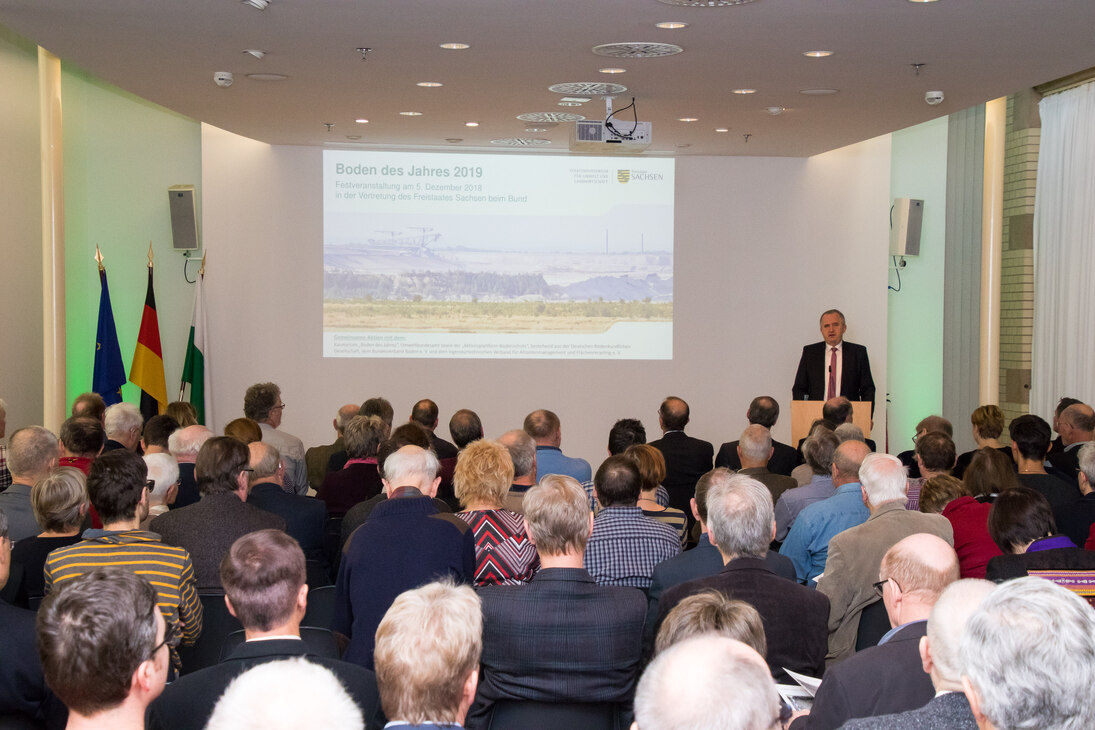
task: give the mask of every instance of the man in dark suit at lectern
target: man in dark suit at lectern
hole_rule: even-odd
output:
[[[794,400],[823,400],[843,396],[852,401],[869,401],[874,407],[875,389],[866,347],[842,340],[847,327],[844,315],[839,310],[831,309],[821,315],[820,328],[824,341],[804,346],[792,391]]]

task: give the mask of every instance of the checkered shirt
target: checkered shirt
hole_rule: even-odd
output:
[[[593,530],[585,551],[585,568],[599,585],[638,587],[645,590],[650,586],[653,569],[659,563],[680,553],[680,540],[676,530],[666,524],[644,516],[638,506],[614,506],[602,509],[594,519]]]
[[[0,445],[0,491],[4,490],[12,484],[12,477],[6,463],[6,448],[4,445]]]

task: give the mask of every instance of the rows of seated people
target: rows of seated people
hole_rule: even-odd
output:
[[[448,423],[452,443],[438,436],[439,406],[424,398],[401,426],[383,397],[337,409],[335,442],[310,448],[280,428],[285,405],[277,385],[263,382],[246,390],[243,416],[215,436],[185,402],[145,421],[135,406],[80,395],[57,436],[37,425],[14,430],[0,460],[0,637],[0,726],[189,728],[314,726],[345,727],[540,727],[739,728],[1040,727],[1095,727],[1095,708],[1081,698],[1095,676],[1095,615],[1083,598],[1095,594],[1095,411],[1075,399],[1062,399],[1050,423],[1032,414],[1005,423],[999,407],[983,405],[970,416],[976,450],[958,455],[950,422],[932,415],[917,425],[913,449],[896,456],[878,453],[853,423],[848,399],[834,398],[797,447],[772,440],[780,406],[770,396],[753,399],[740,438],[719,447],[686,434],[689,404],[670,396],[658,409],[661,438],[650,441],[640,420],[620,418],[608,432],[608,457],[596,467],[562,452],[561,419],[546,408],[527,414],[521,427],[488,440],[474,411],[458,410]],[[823,680],[810,701],[794,686],[802,676]]]

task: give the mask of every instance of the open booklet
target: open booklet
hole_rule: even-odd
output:
[[[777,685],[778,692],[783,700],[793,711],[808,710],[812,707],[813,699],[822,680],[795,672],[784,667],[784,670],[798,685],[789,685],[783,684]]]

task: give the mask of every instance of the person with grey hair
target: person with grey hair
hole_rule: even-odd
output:
[[[12,553],[13,577],[10,582],[9,591],[15,589],[14,604],[26,607],[37,604],[45,594],[44,566],[48,556],[53,550],[78,543],[90,509],[85,474],[75,467],[58,467],[34,485],[31,492],[31,503],[36,521],[42,530],[40,534],[20,540],[14,547]]]
[[[804,346],[792,390],[794,400],[828,400],[841,395],[853,401],[870,401],[873,414],[876,389],[873,379],[866,347],[842,340],[847,328],[845,316],[838,309],[830,309],[822,313],[818,324],[824,341]]]
[[[328,472],[315,496],[325,504],[328,517],[342,517],[352,507],[381,493],[382,485],[377,456],[380,445],[390,437],[390,426],[379,416],[357,415],[350,419],[342,431],[347,458],[339,469]]]
[[[711,728],[722,730],[775,730],[781,727],[779,694],[761,656],[744,643],[720,636],[703,636],[685,640],[660,653],[644,672],[635,696],[635,730],[669,730]]]
[[[824,569],[830,540],[840,532],[865,522],[870,514],[862,499],[859,471],[862,461],[870,452],[867,444],[860,441],[850,441],[838,445],[834,453],[831,469],[832,480],[836,490],[833,496],[806,506],[796,519],[780,549],[780,553],[791,559],[795,566],[797,576],[800,581],[812,586],[816,584],[816,578]]]
[[[249,444],[250,486],[247,503],[283,518],[286,523],[286,532],[298,542],[310,564],[309,585],[327,585],[330,581],[327,557],[323,542],[326,511],[322,502],[315,498],[288,493],[284,490],[285,463],[277,449],[269,443],[260,441]]]
[[[0,443],[0,493],[12,483],[11,474],[7,464],[7,447],[2,443]],[[6,434],[6,403],[0,398],[0,439],[4,438]]]
[[[514,479],[504,503],[505,508],[518,513],[522,513],[522,499],[529,488],[537,483],[538,471],[536,441],[522,429],[515,429],[502,434],[496,441],[507,448],[513,463],[514,471]]]
[[[770,396],[758,396],[751,401],[746,412],[747,422],[751,425],[759,425],[771,431],[778,419],[780,411],[778,402]],[[801,463],[801,455],[795,447],[773,440],[773,452],[766,467],[773,473],[789,477],[793,469]],[[738,441],[723,443],[715,457],[715,468],[722,467],[737,471],[743,467],[737,452]]]
[[[339,730],[362,730],[366,727],[361,710],[339,680],[338,676],[328,668],[301,657],[264,663],[247,670],[234,679],[216,703],[205,730],[296,730],[303,727],[328,728]]]
[[[584,552],[592,527],[592,515],[581,486],[570,476],[548,475],[528,491],[525,499],[527,532],[539,556],[541,568],[526,586],[490,586],[480,589],[484,622],[484,647],[481,677],[476,703],[469,718],[469,727],[484,726],[493,706],[500,701],[628,703],[640,668],[639,642],[644,620],[645,606],[642,593],[634,588],[596,585],[585,567]],[[550,721],[528,726],[551,727]]]
[[[1077,546],[1084,546],[1095,523],[1095,443],[1090,442],[1083,444],[1078,453],[1078,467],[1077,482],[1080,498],[1067,504],[1053,508],[1053,512],[1058,532],[1065,535]]]
[[[383,485],[388,498],[374,507],[367,521],[351,534],[344,547],[336,584],[333,630],[350,639],[343,658],[367,668],[373,668],[374,635],[383,615],[399,594],[436,578],[449,576],[461,583],[471,583],[476,572],[474,534],[468,524],[452,514],[439,512],[432,500],[440,483],[440,463],[432,451],[408,444],[385,458]]]
[[[262,433],[262,440],[275,446],[281,454],[286,466],[285,490],[296,494],[305,494],[309,489],[307,468],[303,443],[298,437],[280,429],[285,407],[279,385],[270,382],[252,385],[247,389],[244,399],[244,415],[258,423]]]
[[[176,459],[168,453],[147,454],[143,457],[148,468],[148,479],[154,482],[154,486],[149,493],[149,506],[148,515],[142,523],[142,529],[146,529],[151,518],[158,516],[167,512],[176,499],[179,483],[179,465]]]
[[[322,484],[327,473],[332,469],[330,463],[333,455],[343,452],[342,463],[332,468],[339,468],[345,463],[344,430],[351,419],[360,414],[360,406],[355,403],[348,403],[339,408],[332,422],[336,435],[336,440],[332,444],[310,447],[305,452],[305,460],[309,485],[314,489],[318,490]]]
[[[210,429],[202,425],[194,425],[176,430],[168,437],[168,449],[170,454],[175,457],[179,467],[179,486],[174,504],[176,509],[198,502],[201,496],[197,483],[195,464],[200,449],[214,434]]]
[[[835,535],[830,542],[823,577],[818,581],[817,590],[830,599],[828,662],[834,663],[847,658],[856,651],[857,641],[862,645],[874,645],[888,629],[882,622],[866,631],[860,631],[860,618],[865,608],[881,600],[874,588],[883,556],[894,545],[907,536],[920,532],[937,535],[953,547],[953,532],[950,522],[940,515],[909,511],[905,507],[907,479],[907,471],[898,458],[891,455],[873,453],[863,458],[859,471],[862,497],[870,512],[866,522]]]
[[[1095,614],[1084,600],[1069,590],[1039,577],[1025,577],[1006,582],[984,599],[969,619],[960,646],[963,688],[978,726],[984,730],[1014,730],[1037,727],[1041,730],[1080,730],[1095,727],[1095,705],[1089,696],[1095,681]]]
[[[65,727],[66,711],[46,685],[36,646],[35,613],[0,600],[0,653],[4,659],[0,663],[0,725],[16,728],[45,727],[54,730]],[[12,562],[12,542],[9,535],[9,524],[4,512],[0,509],[0,589],[4,588],[11,574]]]
[[[928,675],[921,670],[920,641],[925,635],[927,620],[935,603],[946,587],[959,578],[958,558],[952,547],[940,538],[926,534],[914,534],[900,541],[886,552],[877,576],[876,591],[880,593],[890,629],[875,646],[868,647],[827,670],[808,716],[794,721],[792,730],[834,730],[850,719],[902,712],[923,706],[932,698],[934,691]]]
[[[1076,403],[1065,408],[1057,422],[1057,429],[1062,439],[1063,451],[1048,453],[1047,462],[1071,483],[1078,475],[1078,451],[1082,445],[1095,439],[1095,409],[1085,403]]]
[[[839,443],[837,438],[831,430],[819,427],[814,429],[805,442],[802,450],[812,474],[811,479],[807,484],[784,491],[775,505],[775,514],[777,525],[776,540],[781,542],[785,539],[800,512],[809,505],[835,495],[836,488],[832,479],[832,464],[835,451]]]
[[[770,493],[764,485],[750,477],[735,475],[713,486],[707,497],[708,537],[722,555],[725,568],[716,575],[689,581],[670,588],[660,598],[655,630],[674,606],[688,596],[711,589],[753,605],[764,619],[768,644],[767,659],[774,677],[786,680],[785,668],[819,678],[824,670],[829,602],[824,595],[776,575],[764,560],[776,528]]]
[[[834,432],[837,436],[840,443],[851,440],[861,441],[866,442],[861,428],[852,423],[844,423],[837,426]]]
[[[104,415],[104,424],[107,440],[103,448],[103,453],[123,448],[131,451],[135,451],[142,435],[144,421],[140,411],[136,405],[129,403],[122,402],[111,405],[107,408]]]
[[[984,599],[996,589],[996,583],[978,579],[966,579],[953,583],[945,589],[931,610],[927,623],[926,634],[919,642],[919,652],[924,672],[930,676],[935,695],[925,706],[899,713],[850,720],[842,726],[844,730],[921,730],[935,728],[950,730],[979,730],[963,690],[962,681],[964,670],[959,654],[960,644],[970,617]]]
[[[12,476],[12,484],[0,494],[0,507],[7,515],[9,526],[9,536],[13,542],[36,535],[42,531],[35,519],[31,502],[31,491],[34,484],[48,475],[57,464],[60,455],[58,440],[51,432],[40,426],[29,426],[15,431],[11,436],[8,463]]]
[[[771,472],[768,465],[775,452],[774,443],[769,430],[761,425],[754,424],[747,427],[742,433],[736,447],[740,473],[753,477],[770,489],[774,503],[785,492],[796,487],[797,483],[792,477]]]

